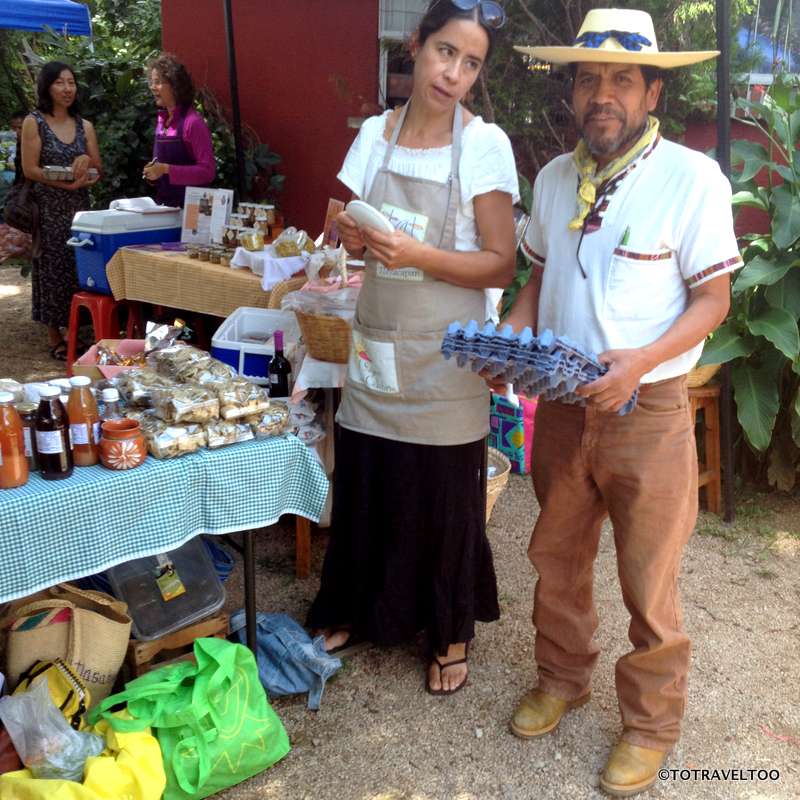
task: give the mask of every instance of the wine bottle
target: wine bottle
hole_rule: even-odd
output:
[[[274,333],[274,344],[275,352],[269,364],[268,372],[269,382],[269,396],[272,398],[284,398],[289,396],[289,385],[291,370],[291,365],[287,358],[283,355],[283,330],[276,330]]]

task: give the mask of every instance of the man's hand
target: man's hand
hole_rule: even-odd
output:
[[[654,367],[641,349],[622,349],[607,351],[599,355],[599,361],[609,367],[609,371],[599,379],[577,388],[576,393],[588,399],[589,403],[603,411],[616,412],[622,408],[639,385],[641,377]]]
[[[484,379],[488,387],[493,392],[505,396],[508,384],[506,381],[496,378],[489,377],[485,372],[479,373],[480,377]]]
[[[381,232],[373,228],[362,228],[361,233],[364,242],[373,255],[388,269],[392,270],[407,267],[419,267],[418,255],[423,245],[407,234],[397,230],[390,234]]]
[[[351,216],[342,210],[335,218],[337,229],[339,234],[340,240],[348,254],[352,256],[359,257],[362,255],[365,248],[365,244],[358,226]]]

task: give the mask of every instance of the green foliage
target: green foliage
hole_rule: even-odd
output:
[[[794,486],[800,461],[800,249],[800,164],[796,150],[800,137],[800,87],[794,79],[780,77],[762,103],[739,101],[738,105],[749,113],[748,121],[761,130],[769,147],[748,141],[735,141],[732,145],[734,208],[749,206],[766,210],[770,216],[769,234],[748,236],[743,255],[745,263],[733,285],[733,302],[728,321],[716,331],[704,353],[702,363],[732,362],[732,377],[738,418],[749,446],[768,462],[768,479],[779,488],[789,490]],[[767,175],[767,187],[757,185],[756,176]]]
[[[532,264],[523,254],[521,248],[517,246],[516,255],[516,261],[515,276],[510,286],[506,288],[503,295],[500,316],[504,317],[511,309],[521,288],[525,286],[530,277],[532,269]],[[528,219],[532,212],[533,194],[531,182],[523,175],[518,174],[521,199],[521,204]]]

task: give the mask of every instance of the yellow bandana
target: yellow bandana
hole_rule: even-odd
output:
[[[659,120],[649,115],[647,128],[642,135],[629,150],[597,172],[597,164],[583,139],[580,140],[573,153],[573,159],[578,170],[580,181],[577,193],[577,215],[568,224],[569,230],[581,230],[585,220],[595,203],[597,189],[602,183],[620,172],[635,160],[657,137],[659,128]]]

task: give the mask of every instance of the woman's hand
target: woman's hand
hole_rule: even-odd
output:
[[[161,176],[169,174],[169,165],[158,162],[146,164],[143,170],[143,177],[147,180],[153,182],[157,181]]]
[[[91,158],[87,153],[76,157],[72,163],[71,167],[75,181],[82,179],[91,165]]]
[[[338,214],[335,219],[341,242],[344,246],[346,251],[352,256],[361,257],[365,248],[365,244],[360,230],[354,220],[344,211]]]
[[[81,178],[77,178],[71,182],[62,184],[64,189],[70,191],[76,191],[93,185],[99,181],[100,175],[91,176],[86,172]]]
[[[363,228],[360,233],[367,247],[378,260],[388,269],[392,270],[401,268],[418,266],[420,248],[424,246],[414,238],[403,232],[395,230],[392,234],[385,233],[373,228]]]

